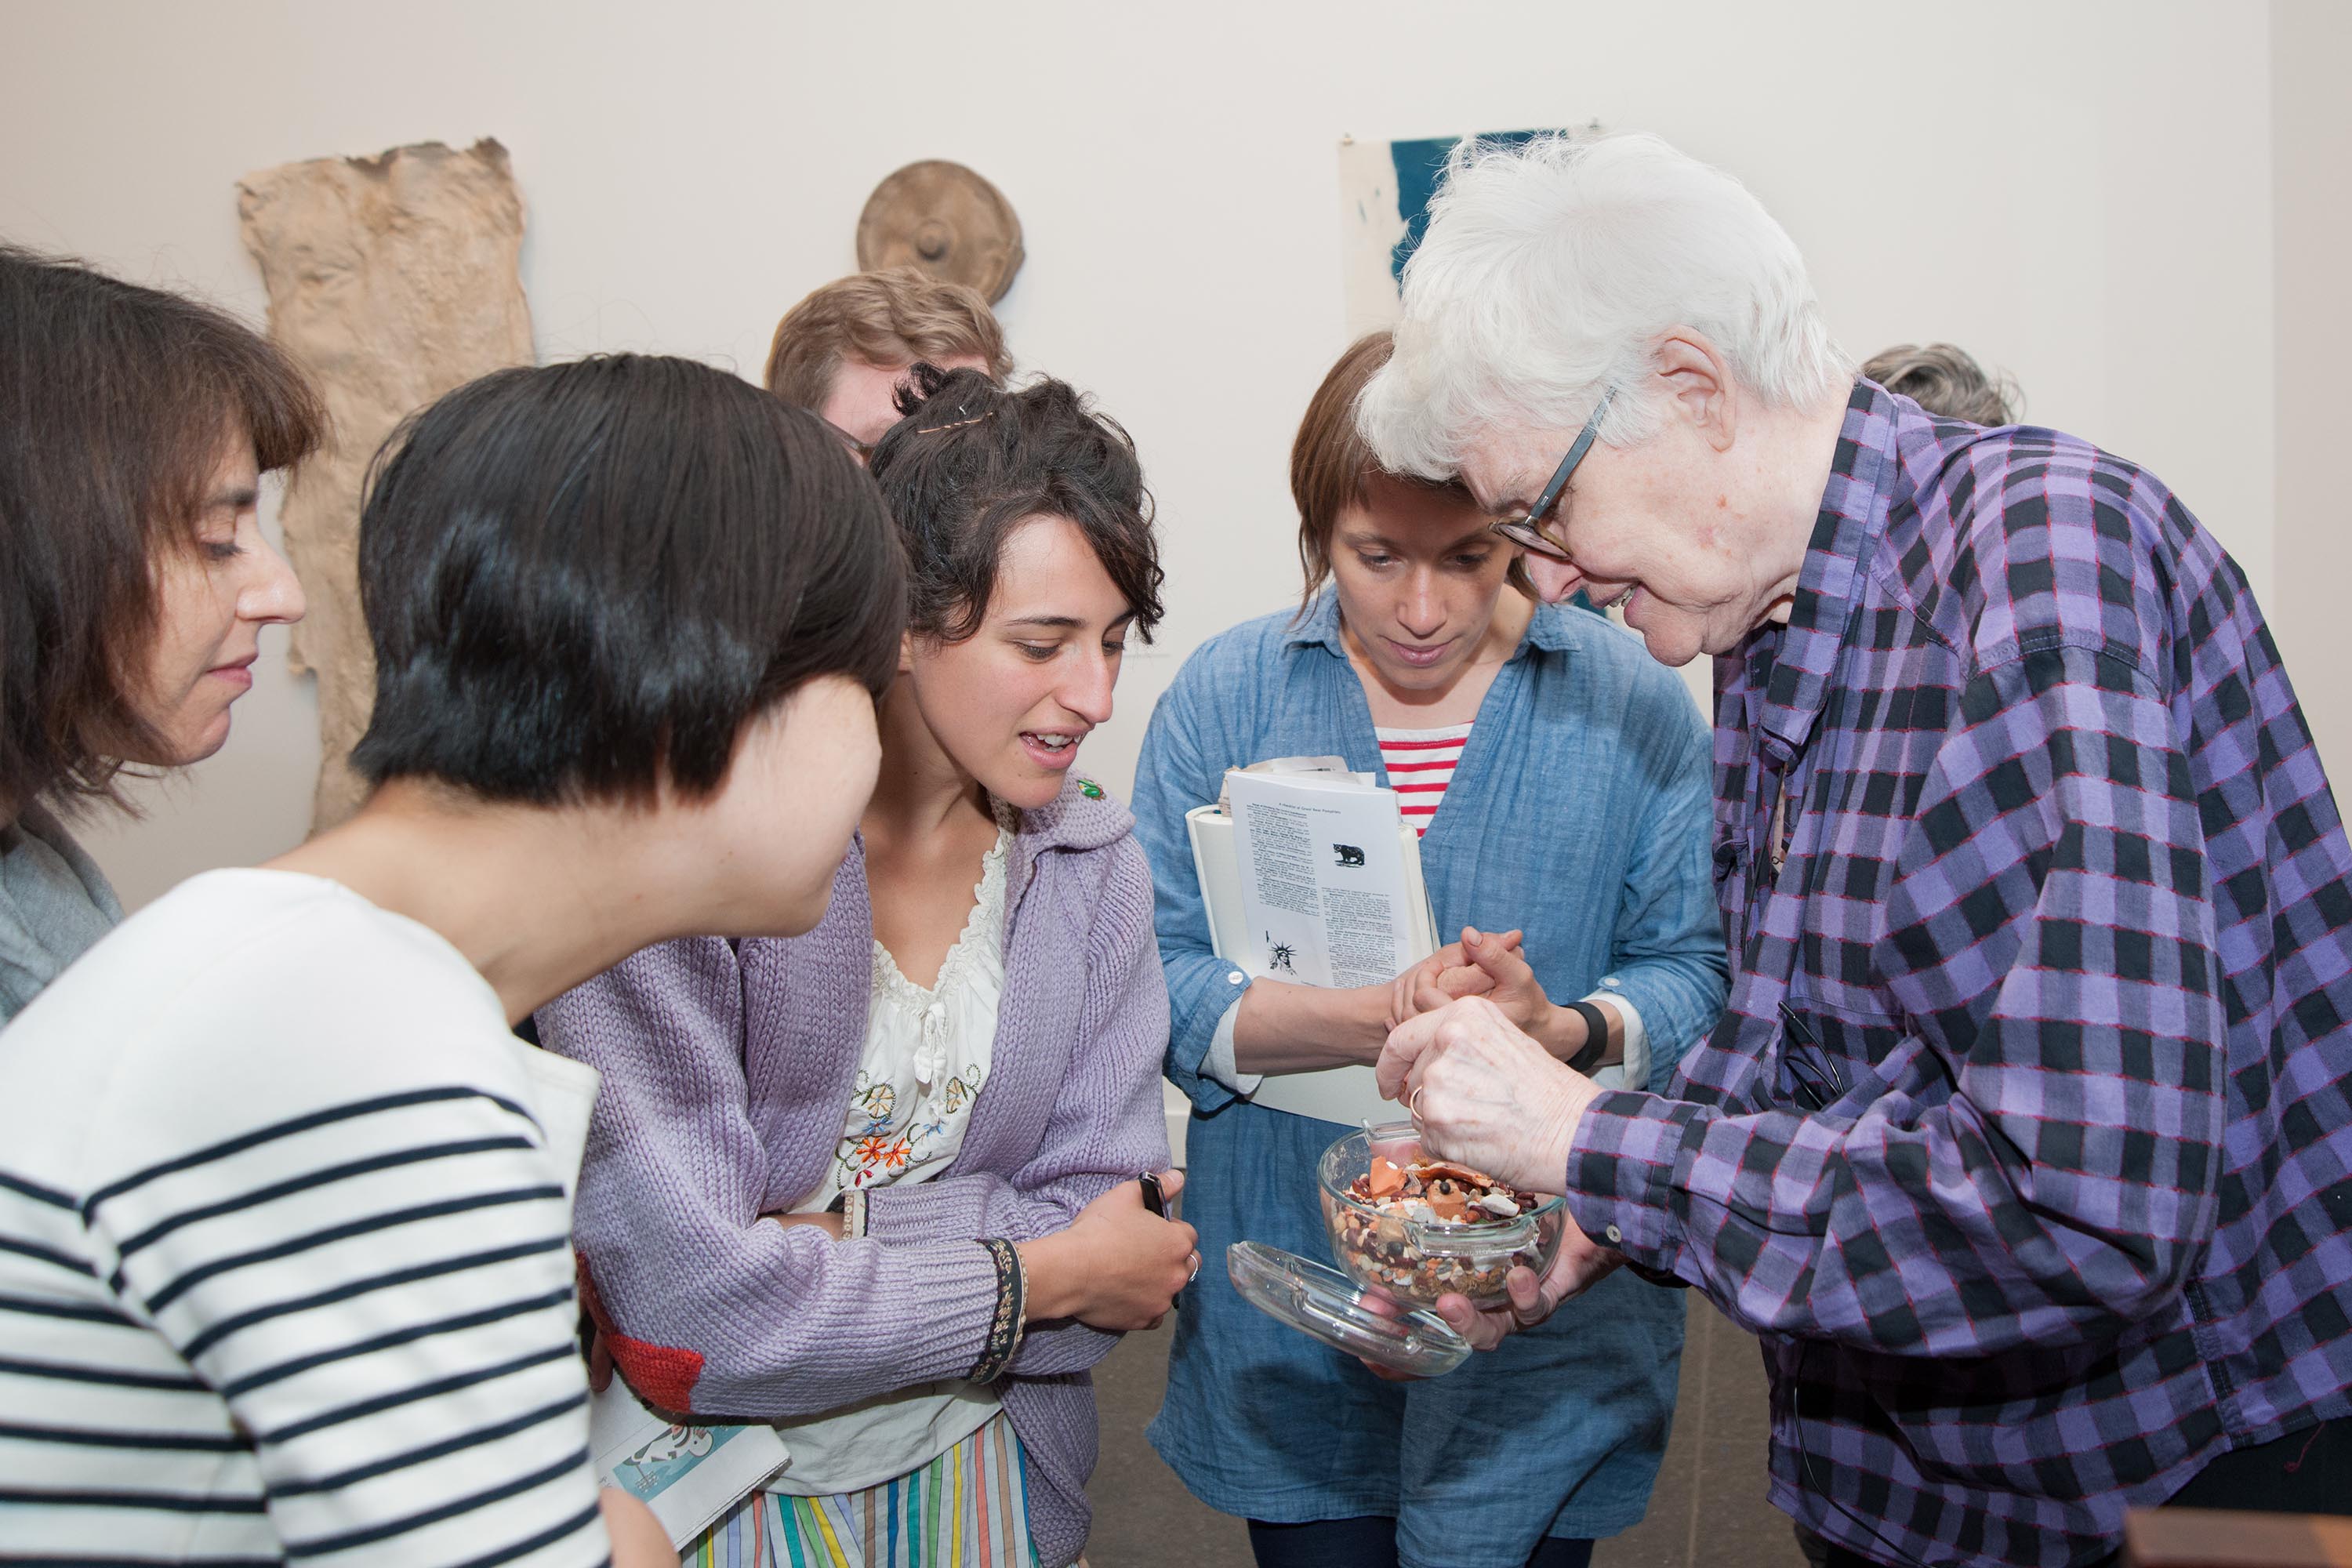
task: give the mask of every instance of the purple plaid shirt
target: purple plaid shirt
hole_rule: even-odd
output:
[[[2278,657],[2237,566],[2152,474],[2057,432],[1943,422],[1866,381],[1856,384],[1788,626],[1762,628],[1717,665],[1716,879],[1736,968],[1727,1008],[1710,1040],[1684,1058],[1678,1098],[1606,1092],[1583,1118],[1567,1178],[1584,1230],[1697,1286],[1761,1336],[1773,1378],[1773,1500],[1801,1522],[1866,1557],[1927,1563],[2081,1563],[2114,1549],[2126,1506],[2161,1501],[2219,1453],[2352,1411],[2352,849]]]

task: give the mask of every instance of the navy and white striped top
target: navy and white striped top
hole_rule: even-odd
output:
[[[0,1035],[0,1559],[97,1557],[118,1563],[597,1564],[608,1557],[586,1443],[585,1381],[576,1349],[567,1189],[594,1087],[593,1073],[512,1041],[494,992],[442,938],[330,882],[277,871],[212,872],[180,887],[89,952]]]

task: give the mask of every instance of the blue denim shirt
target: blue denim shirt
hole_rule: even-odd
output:
[[[1351,1361],[1258,1314],[1233,1292],[1221,1264],[1225,1246],[1249,1237],[1328,1261],[1313,1161],[1341,1128],[1249,1104],[1199,1070],[1220,1020],[1249,979],[1213,953],[1182,815],[1217,798],[1225,768],[1286,754],[1334,754],[1386,780],[1363,686],[1343,652],[1336,599],[1327,593],[1297,624],[1282,613],[1233,627],[1195,651],[1160,703],[1146,734],[1135,787],[1136,830],[1153,868],[1158,936],[1172,1007],[1168,1074],[1193,1100],[1184,1216],[1199,1226],[1205,1267],[1181,1301],[1167,1402],[1150,1436],[1194,1493],[1225,1511],[1277,1521],[1391,1513],[1403,1562],[1518,1568],[1541,1535],[1603,1536],[1639,1521],[1665,1442],[1681,1341],[1684,1300],[1620,1272],[1536,1330],[1439,1380],[1382,1384]],[[1483,700],[1454,779],[1420,847],[1437,930],[1525,928],[1525,955],[1555,999],[1613,990],[1639,1009],[1651,1039],[1651,1086],[1664,1089],[1681,1055],[1710,1028],[1726,995],[1727,970],[1710,873],[1709,731],[1678,680],[1620,630],[1582,609],[1543,606]],[[1461,1462],[1465,1445],[1512,1475],[1504,1488]]]
[[[1663,1092],[1683,1049],[1706,1033],[1725,1000],[1727,968],[1710,875],[1709,730],[1678,681],[1623,633],[1583,610],[1542,605],[1483,701],[1451,785],[1420,847],[1438,932],[1449,941],[1467,923],[1486,931],[1525,927],[1525,955],[1555,1000],[1615,991],[1636,1005],[1654,1041],[1650,1087]],[[1133,809],[1156,881],[1155,918],[1174,1018],[1168,1074],[1203,1112],[1215,1110],[1234,1094],[1198,1071],[1219,1022],[1250,978],[1213,953],[1182,814],[1218,798],[1224,769],[1272,757],[1332,753],[1388,783],[1363,688],[1341,645],[1337,599],[1327,592],[1301,623],[1279,613],[1231,629],[1195,650],[1156,708],[1139,758]]]

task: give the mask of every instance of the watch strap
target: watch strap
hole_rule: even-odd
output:
[[[1566,1004],[1567,1008],[1581,1017],[1588,1028],[1588,1040],[1566,1064],[1576,1071],[1589,1075],[1606,1053],[1610,1044],[1608,1016],[1601,1008],[1591,1002],[1580,1000]]]

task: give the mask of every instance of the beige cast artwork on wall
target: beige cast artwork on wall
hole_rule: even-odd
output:
[[[372,709],[375,671],[357,595],[356,549],[361,491],[368,461],[399,420],[447,391],[488,371],[533,360],[530,319],[518,268],[524,215],[503,145],[488,138],[461,152],[438,142],[399,147],[374,158],[323,158],[286,164],[250,175],[238,184],[242,233],[268,288],[269,331],[320,383],[333,425],[327,445],[294,474],[280,514],[289,552],[310,604],[307,619],[293,628],[293,665],[316,676],[322,754],[311,831],[339,824],[355,809],[365,789],[346,761]]]

